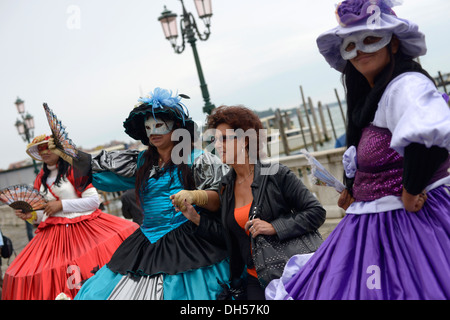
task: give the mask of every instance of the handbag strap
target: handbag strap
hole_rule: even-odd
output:
[[[261,200],[263,192],[263,191],[266,187],[267,182],[268,174],[262,175],[261,185],[260,183],[258,191],[256,198],[254,202],[255,203],[255,207],[253,208],[259,208],[261,204]],[[257,214],[257,210],[254,210],[254,214],[252,215],[251,219],[255,218]],[[272,166],[272,164],[269,165]]]

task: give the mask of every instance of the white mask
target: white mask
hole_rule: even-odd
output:
[[[147,134],[148,138],[151,135],[162,135],[170,133],[173,129],[174,125],[174,121],[172,120],[168,120],[164,121],[158,118],[153,118],[153,116],[150,116],[145,122],[145,127]]]
[[[357,51],[361,51],[365,53],[373,53],[383,48],[388,45],[392,38],[392,33],[386,32],[363,31],[349,36],[343,39],[343,41],[340,47],[340,51],[341,55],[344,60],[349,60],[355,58],[357,55]]]

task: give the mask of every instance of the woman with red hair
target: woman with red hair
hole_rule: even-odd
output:
[[[215,147],[223,162],[232,168],[222,179],[220,191],[222,225],[225,227],[225,237],[230,255],[230,274],[229,291],[234,299],[263,300],[265,283],[255,266],[252,255],[251,237],[266,236],[276,241],[285,241],[295,238],[301,238],[296,252],[309,257],[322,243],[322,239],[317,229],[325,222],[325,210],[311,192],[306,188],[298,177],[287,167],[281,164],[272,165],[264,161],[263,142],[265,138],[262,124],[257,115],[249,109],[242,106],[220,106],[207,118],[208,129],[215,129],[214,136]],[[259,204],[257,198],[263,199]],[[265,174],[267,181],[263,183]],[[256,212],[258,217],[252,218]],[[282,272],[282,264],[278,267]]]

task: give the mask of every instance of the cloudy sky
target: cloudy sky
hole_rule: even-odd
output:
[[[26,159],[25,144],[19,136],[14,125],[18,117],[14,102],[18,96],[25,101],[26,110],[35,117],[35,135],[50,132],[41,103],[47,102],[67,128],[71,139],[79,146],[90,148],[115,140],[131,141],[123,131],[122,123],[142,93],[146,94],[157,86],[188,94],[191,98],[186,103],[195,121],[204,122],[203,103],[191,48],[188,43],[182,55],[174,53],[168,41],[164,38],[158,18],[166,5],[168,9],[180,15],[181,7],[179,0],[0,0],[0,151],[0,168],[6,169],[10,163]],[[212,102],[215,106],[241,104],[257,110],[272,108],[290,108],[301,104],[299,85],[314,102],[335,103],[334,88],[344,97],[338,73],[329,67],[317,50],[315,40],[319,34],[335,26],[334,7],[338,0],[305,1],[301,0],[212,0],[214,13],[212,19],[211,36],[207,42],[198,41],[197,46]],[[440,71],[444,73],[450,72],[448,33],[450,29],[450,0],[404,0],[404,5],[394,8],[398,16],[415,21],[427,36],[428,54],[420,59],[424,67],[434,76]],[[186,8],[197,16],[193,0],[185,0]],[[203,30],[203,23],[198,21],[199,28]]]

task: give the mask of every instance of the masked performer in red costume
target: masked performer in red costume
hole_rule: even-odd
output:
[[[42,193],[47,201],[46,209],[30,213],[23,213],[19,210],[15,211],[17,216],[37,226],[36,235],[18,255],[6,271],[3,286],[2,300],[54,300],[59,294],[64,293],[67,297],[72,298],[77,294],[82,282],[92,276],[91,272],[94,268],[103,266],[110,258],[119,245],[132,233],[138,228],[137,224],[115,216],[104,213],[98,209],[100,203],[97,191],[92,185],[88,185],[83,191],[77,188],[72,167],[63,157],[70,162],[70,157],[65,156],[61,150],[56,149],[52,153],[48,148],[49,136],[42,135],[35,138],[27,147],[27,152],[33,159],[44,162],[42,169],[36,178],[34,187]]]

